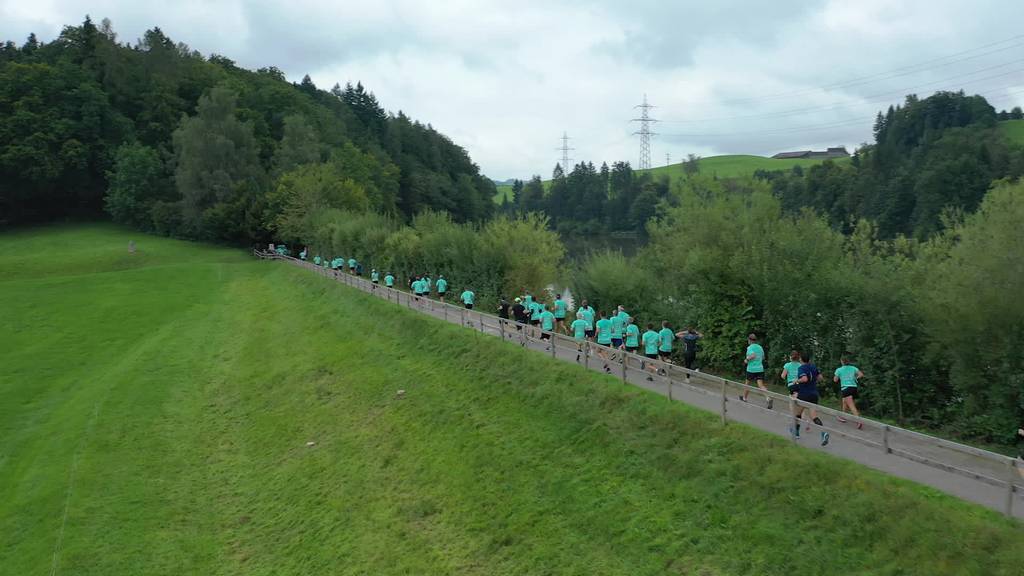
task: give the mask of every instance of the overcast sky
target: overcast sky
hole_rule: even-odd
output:
[[[377,95],[384,107],[432,124],[467,149],[486,175],[499,179],[551,173],[563,131],[568,132],[574,160],[638,162],[639,146],[633,108],[647,93],[659,135],[652,140],[652,164],[664,165],[666,152],[675,161],[686,154],[771,154],[777,151],[857,144],[869,139],[874,113],[911,91],[925,96],[938,89],[960,89],[985,95],[1000,109],[1024,103],[1024,0],[907,0],[726,0],[666,3],[653,0],[556,2],[532,1],[290,0],[145,2],[121,0],[0,0],[0,39],[22,41],[31,32],[51,41],[65,24],[78,24],[88,12],[96,22],[108,16],[122,41],[135,42],[146,28],[159,26],[173,39],[205,53],[219,53],[248,68],[275,65],[296,81],[308,73],[320,88],[360,80]]]

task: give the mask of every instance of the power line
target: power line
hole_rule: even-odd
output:
[[[759,96],[698,101],[693,103],[705,103],[709,102],[728,103],[738,103],[774,100],[807,94],[822,92],[885,80],[943,67],[1017,48],[1023,45],[1024,35],[1018,35],[1012,37],[948,55],[901,67],[825,85]],[[1013,44],[948,62],[943,61],[1007,43]]]
[[[967,76],[971,76],[996,69],[1024,62],[1024,58],[1012,61],[962,74],[951,76],[943,79],[922,84],[867,96],[856,104],[836,105],[838,104],[802,108],[761,114],[726,117],[680,120],[668,120],[664,122],[677,123],[692,123],[759,119],[783,117],[804,114],[808,112],[818,112],[848,109],[870,103],[879,99],[887,99],[894,94],[907,94],[924,87],[942,84]],[[970,84],[1002,77],[1017,73],[1024,72],[1024,69],[1016,69],[1008,72],[977,79],[960,82],[960,85]]]
[[[561,166],[563,173],[567,174],[571,171],[569,163],[574,159],[569,158],[568,153],[576,149],[568,146],[568,142],[570,139],[564,131],[561,139],[562,143],[561,147],[555,149],[562,152],[561,159]]]
[[[640,118],[631,119],[631,122],[640,122],[640,130],[633,135],[640,135],[641,144],[640,151],[640,157],[638,169],[651,169],[650,146],[650,138],[657,134],[650,130],[650,125],[659,121],[649,116],[649,110],[655,106],[648,104],[646,92],[643,97],[643,103],[633,108],[641,108],[641,113]]]

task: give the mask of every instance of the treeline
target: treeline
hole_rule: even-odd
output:
[[[456,223],[446,213],[429,211],[416,215],[408,225],[383,214],[330,209],[311,211],[295,218],[287,217],[281,222],[282,233],[300,240],[293,253],[308,247],[308,260],[316,256],[354,258],[362,264],[367,274],[374,267],[383,273],[392,272],[402,285],[415,275],[444,276],[448,281],[452,293],[457,294],[467,288],[474,291],[483,310],[496,306],[500,297],[508,297],[528,291],[540,295],[560,274],[565,251],[557,235],[550,230],[546,219],[535,214],[520,218],[495,217],[485,223]]]
[[[899,234],[926,238],[940,231],[944,212],[950,210],[975,211],[992,181],[1004,178],[1016,178],[1024,173],[1024,146],[1010,141],[997,125],[1000,119],[1013,119],[1024,116],[1019,108],[999,113],[981,96],[967,96],[962,92],[939,92],[922,100],[911,94],[901,106],[890,107],[885,113],[879,113],[874,124],[874,142],[858,149],[848,165],[828,161],[805,170],[797,167],[788,172],[758,172],[757,177],[767,180],[787,211],[795,212],[810,207],[825,213],[833,225],[849,233],[857,220],[866,219],[876,222],[881,236],[891,238]]]
[[[704,332],[702,360],[705,366],[740,374],[746,333],[758,332],[767,351],[767,370],[775,378],[792,348],[810,351],[823,369],[835,368],[844,352],[867,374],[861,396],[868,415],[898,418],[967,438],[1010,443],[1024,415],[1024,358],[1017,349],[1024,336],[1024,238],[1019,224],[1024,218],[1024,183],[998,182],[973,214],[952,216],[941,231],[925,242],[908,238],[882,239],[875,224],[859,219],[847,235],[833,227],[826,216],[813,211],[789,212],[767,182],[751,179],[725,182],[696,176],[673,189],[674,203],[663,203],[660,216],[649,224],[650,243],[633,259],[614,252],[595,254],[581,264],[573,282],[577,298],[587,298],[604,310],[620,304],[644,322],[668,319],[680,327],[690,324]]]
[[[512,199],[506,197],[500,207],[500,213],[511,215],[539,212],[547,215],[553,228],[564,234],[595,235],[611,231],[642,232],[647,221],[655,214],[658,203],[669,195],[669,179],[664,176],[657,179],[648,173],[634,171],[628,162],[616,162],[610,167],[604,162],[598,170],[591,162],[580,162],[567,174],[557,164],[547,188],[538,175],[525,182],[517,180],[512,183]]]
[[[107,20],[97,27],[88,17],[80,27],[66,27],[56,40],[43,44],[33,35],[20,47],[9,41],[0,46],[0,225],[73,217],[94,218],[106,210],[114,219],[149,231],[202,239],[241,242],[278,238],[277,216],[300,205],[381,212],[406,221],[425,209],[444,210],[459,222],[484,221],[493,214],[494,184],[482,176],[463,149],[432,128],[399,114],[388,114],[362,85],[318,89],[307,75],[298,85],[287,82],[282,72],[272,67],[249,72],[221,55],[204,56],[153,28],[134,45],[120,43]]]

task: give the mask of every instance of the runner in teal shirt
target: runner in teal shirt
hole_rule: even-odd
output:
[[[649,323],[646,330],[642,335],[641,339],[644,349],[645,356],[650,359],[658,359],[658,350],[661,340],[658,332],[654,331],[654,325]],[[644,363],[644,369],[648,371],[657,373],[657,366],[653,363]],[[645,378],[649,381],[653,381],[653,376],[649,375]]]
[[[348,265],[350,273],[351,272],[353,272],[355,268],[357,263],[356,259],[352,258],[351,257],[348,261]]]
[[[588,330],[588,338],[593,338],[594,333],[595,313],[594,309],[588,305],[587,301],[583,299],[580,311],[583,315],[583,318],[590,324],[590,328]]]
[[[745,379],[745,383],[749,386],[756,382],[757,386],[763,391],[767,392],[767,388],[764,381],[764,367],[763,362],[765,353],[761,345],[757,343],[757,338],[756,334],[752,333],[748,335],[748,346],[745,353],[746,372]],[[749,389],[745,389],[739,399],[745,402],[748,401]],[[770,410],[773,404],[771,397],[766,394],[766,407]]]
[[[542,330],[549,331],[553,331],[555,322],[555,317],[552,312],[547,310],[543,310],[540,316],[541,326]]]
[[[375,268],[371,270],[371,282],[375,284],[379,283],[379,272]]]
[[[441,301],[444,302],[444,298],[446,294],[448,285],[447,281],[445,280],[443,276],[439,276],[436,285],[438,295]]]
[[[387,287],[392,288],[394,287],[395,278],[392,273],[388,273],[384,278],[385,284]]]
[[[604,313],[600,313],[600,319],[596,322],[595,327],[597,338],[597,343],[603,346],[609,346],[612,344],[611,327],[611,321],[605,317]],[[604,361],[604,369],[606,373],[612,372],[608,364],[609,360],[608,355],[604,348],[598,348],[598,354]]]
[[[611,328],[611,338],[613,347],[617,348],[621,348],[623,344],[622,340],[624,324],[622,318],[616,314],[610,318]]]
[[[841,409],[844,414],[848,409],[855,417],[859,417],[859,412],[856,406],[855,400],[858,395],[858,379],[863,378],[863,373],[855,366],[850,364],[848,356],[844,355],[841,358],[842,366],[835,370],[833,381],[840,384],[842,401]],[[857,425],[858,429],[862,429],[863,423],[858,421]],[[840,415],[839,422],[846,422],[845,418]]]
[[[798,391],[798,386],[796,382],[798,378],[798,374],[801,364],[799,351],[793,350],[790,354],[790,361],[785,364],[780,375],[786,382],[787,388],[791,395],[795,397]]]
[[[631,318],[627,319],[628,324],[625,328],[625,340],[624,344],[627,350],[635,353],[639,347],[639,339],[640,335],[639,328],[633,323]]]
[[[319,255],[315,255],[313,261],[316,266],[319,266],[321,263],[321,258]]]
[[[472,309],[474,305],[475,294],[471,290],[467,289],[460,295],[466,309]]]
[[[583,318],[582,312],[577,312],[575,320],[571,323],[570,327],[573,331],[574,337],[577,342],[578,350],[576,361],[580,363],[581,356],[583,352],[583,343],[586,339],[586,334],[591,325]]]
[[[662,328],[659,333],[660,341],[659,350],[662,360],[669,361],[673,347],[673,342],[675,335],[668,322],[666,321],[662,323]]]

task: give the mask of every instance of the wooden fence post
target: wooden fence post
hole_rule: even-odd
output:
[[[1012,457],[1007,457],[1007,488],[1005,506],[1005,512],[1006,516],[1012,518],[1013,514],[1014,486],[1017,474],[1016,469],[1016,460]]]
[[[727,383],[725,378],[721,378],[721,420],[723,425],[727,423]]]
[[[891,453],[891,449],[889,445],[889,441],[890,427],[888,424],[884,424],[882,431],[882,447],[885,453],[887,454]]]

